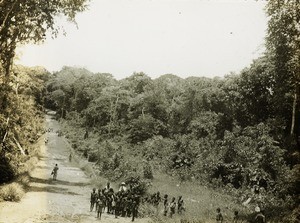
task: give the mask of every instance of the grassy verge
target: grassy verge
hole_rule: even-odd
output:
[[[236,202],[236,199],[231,196],[197,184],[192,182],[181,182],[165,174],[156,174],[153,179],[152,186],[149,190],[152,194],[160,190],[161,196],[168,194],[170,200],[173,196],[177,200],[179,196],[183,197],[186,210],[182,215],[175,214],[175,216],[171,219],[162,216],[162,212],[163,208],[161,204],[158,217],[153,218],[155,222],[181,222],[181,220],[188,222],[215,222],[216,208],[220,208],[222,212],[225,222],[232,222],[234,211],[239,211],[241,218],[249,214],[251,209],[247,208]]]
[[[240,222],[254,222],[255,215],[254,210],[258,204],[252,192],[247,190],[238,190],[228,186],[223,186],[217,181],[210,183],[201,182],[195,180],[189,181],[183,181],[166,173],[164,168],[160,165],[155,163],[155,160],[145,161],[139,152],[144,150],[141,145],[137,150],[120,139],[111,139],[103,140],[97,131],[90,133],[88,139],[83,139],[85,130],[78,125],[75,125],[69,121],[63,121],[61,124],[65,135],[70,143],[75,148],[71,150],[81,154],[88,149],[89,154],[104,154],[109,147],[111,156],[100,156],[100,162],[104,163],[111,159],[117,150],[121,157],[121,161],[135,167],[135,172],[143,176],[141,173],[143,163],[148,161],[152,165],[154,176],[148,191],[151,194],[159,191],[162,198],[165,194],[169,194],[169,201],[174,197],[178,199],[179,195],[183,197],[185,204],[186,212],[181,215],[175,214],[172,219],[163,216],[163,207],[161,203],[157,212],[152,206],[147,204],[140,205],[140,217],[151,217],[153,222],[179,222],[186,223],[215,222],[216,213],[216,209],[220,208],[225,222],[232,222],[235,210],[239,213]],[[95,187],[103,187],[103,182],[107,182],[106,178],[111,179],[111,174],[117,174],[121,172],[119,167],[110,172],[104,172],[100,171],[98,166],[88,161],[81,155],[78,155],[80,159],[78,162],[80,167],[90,176]],[[292,221],[276,217],[280,212],[288,210],[285,206],[279,210],[275,209],[270,205],[265,207],[268,222],[290,222]],[[119,165],[126,170],[127,175],[133,170],[125,165]],[[248,198],[252,199],[250,203],[244,206],[243,204]],[[272,203],[271,196],[266,198],[268,203]],[[124,176],[114,181],[123,181]],[[106,147],[105,141],[111,146]],[[111,164],[107,168],[114,168]],[[96,153],[98,149],[101,153]]]
[[[189,222],[214,222],[217,207],[221,208],[223,215],[227,222],[232,222],[234,211],[238,211],[241,217],[250,215],[252,210],[254,210],[254,204],[249,207],[242,206],[241,202],[239,203],[237,198],[226,194],[220,189],[219,191],[205,186],[200,185],[196,182],[183,182],[172,176],[162,173],[159,167],[153,167],[154,177],[148,190],[150,194],[156,193],[158,190],[163,198],[164,193],[169,195],[169,201],[173,196],[177,200],[179,196],[183,197],[185,204],[186,212],[182,215],[175,214],[175,216],[171,219],[162,215],[163,207],[161,203],[158,212],[150,205],[145,204],[141,206],[140,211],[143,217],[147,216],[152,218],[154,222],[181,222],[181,220]],[[85,148],[89,148],[94,149],[97,145],[97,134],[91,132],[87,140],[78,140],[84,134],[84,130],[76,128],[76,132],[65,120],[62,124],[63,131],[67,138],[68,142],[72,145],[79,145],[75,149],[70,146],[70,150],[72,154],[73,160],[86,174],[92,178],[91,182],[96,187],[101,187],[105,186],[100,182],[107,182],[106,178],[99,171],[96,165],[86,160],[82,154]],[[140,159],[136,156],[134,157],[126,157],[126,161],[130,162],[134,159],[136,161]],[[138,165],[136,168],[139,169]]]
[[[96,167],[95,169],[95,165],[93,162],[89,162],[86,158],[84,158],[82,154],[78,153],[71,145],[71,143],[68,139],[64,139],[66,142],[67,149],[70,151],[71,159],[72,164],[78,167],[90,178],[91,186],[97,188],[104,188],[108,179],[107,179],[101,175],[99,171],[98,172]],[[115,186],[114,183],[111,183],[112,186]]]

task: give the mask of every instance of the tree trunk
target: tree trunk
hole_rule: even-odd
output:
[[[144,112],[145,108],[143,106],[142,111],[142,116],[144,120]]]
[[[298,94],[297,89],[296,87],[296,91],[294,95],[293,107],[292,112],[292,120],[290,134],[293,135],[294,133],[295,124],[296,116],[297,99],[297,92]]]

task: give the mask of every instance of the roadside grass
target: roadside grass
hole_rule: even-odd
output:
[[[175,214],[172,219],[167,218],[162,216],[163,207],[161,203],[159,209],[160,217],[154,218],[154,222],[160,222],[158,221],[167,222],[180,222],[181,220],[189,222],[215,222],[216,210],[219,207],[226,222],[231,222],[233,218],[234,211],[238,211],[240,216],[245,216],[251,213],[251,209],[247,208],[236,202],[236,199],[231,196],[204,186],[191,182],[181,182],[165,174],[159,173],[154,175],[154,178],[152,182],[152,186],[149,188],[149,192],[152,193],[159,191],[162,197],[167,193],[169,201],[174,197],[178,199],[179,196],[182,196],[184,201],[184,206],[186,210],[182,215]]]
[[[8,184],[1,187],[0,190],[0,199],[4,200],[5,201],[12,201],[16,202],[20,201],[23,196],[24,196],[25,192],[21,184],[14,182],[9,184]]]
[[[162,198],[165,194],[169,194],[169,202],[174,196],[177,200],[181,194],[184,200],[186,211],[181,215],[175,214],[172,219],[168,217],[163,216],[163,206],[161,202],[158,212],[152,205],[142,204],[140,208],[140,213],[141,217],[151,217],[153,222],[184,222],[188,223],[193,222],[197,223],[204,222],[215,222],[216,211],[217,207],[221,209],[225,222],[232,222],[234,211],[238,211],[241,217],[249,215],[254,208],[254,206],[249,208],[237,203],[239,199],[213,189],[201,185],[194,182],[181,182],[176,178],[162,173],[158,168],[154,173],[154,177],[149,188],[148,192],[152,194],[159,191]],[[78,145],[78,138],[82,137],[85,132],[81,129],[77,129],[74,131],[71,126],[69,126],[67,122],[61,122],[62,129],[66,136],[72,156],[72,162],[75,162],[91,179],[91,186],[98,188],[103,188],[108,180],[104,176],[103,178],[93,162],[88,162],[86,158],[83,157],[82,152],[87,148],[93,149],[97,147],[97,143],[98,135],[90,132],[89,139],[80,141],[80,145]],[[128,157],[128,162],[137,161],[137,156],[133,157]],[[111,182],[111,185],[116,188],[117,183]],[[141,167],[137,166],[138,170]]]
[[[65,139],[66,145],[68,150],[70,151],[71,159],[72,164],[80,168],[90,179],[91,186],[97,188],[103,188],[107,185],[105,184],[109,181],[106,178],[102,177],[99,171],[95,168],[95,164],[93,162],[89,162],[83,155],[78,153],[71,145],[70,139],[66,138]],[[111,182],[111,184],[113,187],[115,186],[113,182]],[[77,133],[76,135],[75,133],[73,137],[76,137]]]
[[[25,174],[24,174],[20,176],[16,179],[16,182],[23,186],[25,189],[29,186],[30,182],[30,177],[28,173],[27,173]]]
[[[168,174],[156,173],[149,189],[149,193],[154,193],[160,190],[161,198],[165,194],[169,194],[169,200],[173,197],[175,197],[177,201],[179,195],[183,196],[185,204],[186,212],[180,217],[177,213],[172,219],[163,216],[163,207],[160,203],[158,213],[152,205],[143,204],[140,208],[141,217],[151,217],[153,222],[187,222],[185,223],[193,222],[197,223],[204,222],[215,222],[216,208],[221,208],[223,215],[227,222],[231,222],[235,210],[238,210],[241,215],[248,215],[250,212],[249,208],[246,208],[241,205],[237,204],[235,200],[231,196],[197,184],[189,182],[181,182],[172,177],[167,175]],[[92,162],[88,162],[82,155],[78,155],[70,145],[70,149],[72,156],[72,161],[85,172],[85,174],[91,178],[91,186],[97,188],[103,188],[108,181],[104,176],[103,178]],[[111,185],[115,188],[117,188],[117,182],[111,182]]]
[[[241,204],[251,196],[251,194],[237,190],[229,186],[223,186],[217,180],[211,184],[215,187],[207,186],[205,182],[189,181],[181,181],[176,177],[164,173],[163,167],[159,165],[155,165],[155,160],[152,165],[154,176],[148,191],[151,194],[160,191],[161,197],[165,194],[169,194],[169,202],[174,196],[176,199],[181,195],[184,201],[186,210],[182,215],[175,214],[172,218],[163,216],[163,206],[161,203],[157,212],[152,205],[146,204],[141,204],[139,211],[139,216],[151,218],[151,222],[156,223],[160,222],[200,223],[205,223],[216,222],[216,209],[220,207],[225,223],[233,222],[234,210],[239,212],[240,223],[247,222],[253,222],[255,216],[254,209],[257,203],[252,201],[246,206]],[[91,179],[91,186],[98,188],[103,188],[108,180],[93,162],[89,162],[83,155],[84,150],[87,148],[91,155],[102,144],[99,144],[99,133],[90,131],[88,139],[82,140],[85,130],[79,126],[74,127],[70,123],[62,121],[60,124],[68,142],[69,142],[70,150],[74,158],[73,160]],[[140,175],[144,161],[134,149],[127,148],[127,153],[123,154],[123,158],[127,163],[131,163]],[[275,209],[271,212],[266,213],[269,223],[292,222],[288,220],[282,221],[273,216]],[[110,143],[114,145],[111,149],[115,152],[115,148],[122,143],[122,138],[119,141]],[[111,182],[112,188],[118,188],[118,182]],[[130,174],[130,169],[126,169],[126,174]]]
[[[22,158],[26,161],[24,161],[17,171],[18,175],[15,180],[6,184],[1,185],[0,188],[0,202],[3,201],[11,201],[16,202],[20,201],[25,194],[27,188],[28,188],[30,181],[29,172],[33,170],[38,161],[38,160],[42,155],[41,148],[42,150],[44,136],[41,136],[34,145],[32,145],[30,152],[30,157],[28,156]]]

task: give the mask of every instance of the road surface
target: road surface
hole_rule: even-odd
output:
[[[69,162],[68,157],[70,153],[68,144],[64,138],[57,135],[56,131],[60,129],[57,120],[51,119],[51,115],[46,115],[46,128],[52,128],[52,131],[45,133],[48,140],[47,144],[41,143],[42,156],[37,164],[35,169],[30,173],[30,179],[29,190],[20,202],[0,202],[0,223],[74,223],[109,222],[122,223],[131,222],[131,218],[124,218],[120,217],[116,219],[113,215],[103,214],[101,220],[96,218],[96,212],[89,212],[89,200],[92,187],[89,179],[80,168]],[[55,164],[59,166],[57,181],[53,181],[50,174]],[[136,219],[135,222],[142,223],[148,222],[148,219]]]

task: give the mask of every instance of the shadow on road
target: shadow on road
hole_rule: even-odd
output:
[[[30,186],[28,190],[28,191],[33,192],[44,192],[53,193],[66,194],[75,195],[79,195],[78,193],[72,192],[65,188],[53,186],[38,187],[36,186]]]
[[[64,185],[69,186],[85,186],[90,185],[89,183],[79,182],[72,182],[60,180],[53,181],[52,179],[43,179],[34,177],[30,177],[30,181],[32,182],[46,184]]]

